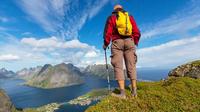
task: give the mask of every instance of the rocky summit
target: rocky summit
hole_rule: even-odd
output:
[[[170,76],[181,77],[185,77],[198,78],[199,80],[200,76],[200,60],[196,60],[198,61],[192,61],[194,62],[187,63],[183,65],[181,65],[171,71],[170,71],[168,75]]]

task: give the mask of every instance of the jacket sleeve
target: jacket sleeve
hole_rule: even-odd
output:
[[[134,16],[130,16],[130,20],[132,25],[132,36],[131,36],[134,40],[135,44],[138,45],[139,41],[141,35],[136,23],[133,17]]]
[[[108,18],[106,22],[106,24],[104,30],[104,45],[107,46],[108,46],[111,40],[113,29],[112,20],[112,16],[108,17]]]

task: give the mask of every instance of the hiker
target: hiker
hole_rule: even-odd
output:
[[[111,16],[108,17],[105,27],[104,32],[104,42],[103,49],[106,50],[106,49],[112,39],[111,52],[111,63],[114,68],[115,78],[117,81],[119,85],[120,90],[120,94],[111,93],[113,94],[111,95],[121,98],[125,99],[126,98],[125,91],[125,79],[123,67],[123,61],[124,59],[126,69],[127,71],[128,78],[130,78],[131,84],[131,88],[132,96],[137,98],[137,94],[136,89],[137,91],[136,82],[137,81],[136,68],[137,57],[136,52],[136,44],[137,46],[140,38],[140,32],[133,17],[128,14],[129,13],[125,11],[121,5],[115,5]]]

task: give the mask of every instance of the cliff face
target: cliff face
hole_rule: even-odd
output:
[[[30,79],[35,75],[39,73],[42,68],[42,66],[37,66],[37,67],[26,69],[28,68],[25,68],[21,70],[16,73],[18,75],[16,76],[22,79],[29,80]]]
[[[4,91],[0,89],[0,112],[14,112],[15,110],[15,108],[11,102],[9,98],[5,93]]]
[[[196,60],[198,61],[194,61],[183,65],[179,66],[171,71],[168,75],[170,76],[181,77],[187,77],[196,78],[200,78],[200,60]]]
[[[76,67],[71,64],[67,64],[63,63],[61,64],[60,64],[53,66],[49,64],[44,65],[39,71],[35,72],[34,71],[34,76],[33,74],[31,79],[30,77],[27,82],[27,85],[43,88],[55,88],[74,85],[80,84],[84,82],[82,75],[82,74],[77,67]]]

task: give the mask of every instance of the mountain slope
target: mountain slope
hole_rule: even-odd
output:
[[[16,73],[18,78],[19,78],[27,80],[31,79],[34,75],[38,74],[42,68],[42,66],[38,66],[34,68],[28,68],[30,69],[25,68],[21,70]]]
[[[200,96],[199,98],[200,90],[200,80],[189,78],[183,77],[179,77],[181,78],[171,78],[166,81],[154,82],[139,82],[138,85],[138,98],[136,99],[131,98],[130,91],[131,90],[127,90],[128,98],[127,100],[123,100],[110,96],[108,96],[98,103],[98,104],[87,109],[86,112],[139,112],[144,111],[142,112],[157,111],[163,111],[176,112],[174,111],[198,112],[200,109]]]
[[[150,111],[155,112],[159,111],[160,112],[175,112],[179,111],[192,112],[199,112],[200,110],[200,96],[199,98],[200,90],[200,79],[196,79],[197,74],[196,74],[199,70],[198,65],[199,67],[199,61],[195,61],[187,64],[188,67],[185,67],[180,69],[179,67],[182,67],[186,65],[184,65],[180,66],[176,68],[169,73],[169,75],[168,79],[159,81],[157,82],[138,82],[138,98],[132,98],[131,95],[130,89],[126,89],[127,97],[129,97],[125,100],[122,100],[111,96],[109,95],[105,98],[95,105],[90,107],[85,111],[88,112],[142,112],[148,112]],[[178,70],[181,73],[185,73],[190,74],[188,78],[188,75],[180,75],[180,77],[170,77],[173,76],[174,70]],[[186,70],[190,66],[194,67],[193,68],[193,69]],[[113,92],[117,92],[119,91],[115,91]],[[195,73],[194,71],[195,68]]]
[[[10,99],[5,93],[4,91],[0,89],[0,112],[15,112],[16,111],[15,108],[12,103]]]
[[[32,78],[28,79],[27,83],[26,84],[30,86],[32,86],[44,88],[54,88],[68,86],[79,84],[83,83],[84,81],[81,73],[78,68],[72,65],[73,64],[67,64],[64,63],[60,64],[53,66],[49,64],[44,65],[36,74],[34,74]]]

